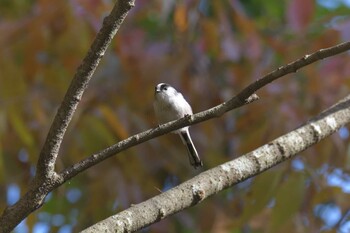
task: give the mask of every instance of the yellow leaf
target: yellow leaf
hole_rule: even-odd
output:
[[[178,31],[182,32],[186,31],[188,27],[187,16],[186,7],[182,4],[181,4],[177,6],[174,13],[174,23]]]
[[[5,178],[4,162],[4,161],[3,157],[4,159],[3,148],[0,140],[0,182],[4,182]]]
[[[214,21],[209,19],[205,19],[200,23],[202,23],[202,27],[204,36],[203,38],[205,43],[206,48],[211,55],[216,57],[220,50],[219,36],[217,26],[217,22]]]
[[[242,225],[247,221],[254,216],[258,214],[266,207],[273,197],[279,184],[282,175],[282,171],[278,170],[273,170],[261,174],[255,178],[251,190],[247,196],[246,203],[243,213],[238,220],[238,225]]]
[[[305,184],[305,180],[303,174],[299,173],[292,173],[284,183],[280,187],[276,195],[276,203],[273,209],[269,228],[268,232],[280,232],[282,226],[288,223],[298,211],[302,203],[304,198]]]
[[[9,119],[12,126],[20,139],[25,145],[30,147],[33,146],[34,142],[33,138],[26,124],[22,118],[21,114],[17,111],[12,110],[12,111],[9,112]]]
[[[110,126],[113,131],[117,136],[118,138],[123,139],[128,137],[128,135],[127,131],[123,125],[120,121],[118,117],[108,106],[104,105],[100,105],[99,108],[100,112],[101,110],[102,115],[106,121],[108,125],[109,126]]]

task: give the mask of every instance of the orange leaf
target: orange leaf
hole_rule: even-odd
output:
[[[187,18],[187,14],[185,6],[182,4],[181,4],[177,6],[174,13],[174,23],[178,31],[183,32],[187,30],[188,26]]]

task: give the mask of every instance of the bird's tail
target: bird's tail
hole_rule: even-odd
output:
[[[202,167],[203,165],[203,164],[201,160],[193,143],[188,130],[187,128],[186,131],[180,131],[180,136],[184,144],[186,145],[188,152],[190,164],[196,169],[198,167]]]

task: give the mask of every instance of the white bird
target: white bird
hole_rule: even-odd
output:
[[[154,110],[159,123],[161,124],[181,118],[187,115],[192,115],[192,108],[184,98],[183,95],[174,88],[168,84],[164,83],[160,83],[155,87],[155,91]],[[178,134],[181,138],[183,143],[186,145],[188,152],[190,163],[194,168],[204,166],[191,139],[189,131],[189,127],[188,126],[172,132]]]

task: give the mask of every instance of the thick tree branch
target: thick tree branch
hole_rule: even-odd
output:
[[[117,0],[109,16],[104,19],[103,25],[92,44],[88,53],[79,67],[69,87],[54,119],[38,159],[36,175],[34,181],[30,187],[28,192],[14,205],[5,209],[0,219],[0,233],[5,232],[9,232],[27,216],[42,205],[44,199],[49,192],[64,182],[61,177],[55,173],[54,168],[56,160],[64,135],[69,123],[96,68],[104,54],[107,48],[126,16],[129,11],[134,5],[135,0]]]
[[[83,233],[110,232],[134,232],[173,214],[197,204],[207,198],[221,191],[260,173],[288,159],[289,159],[333,133],[341,127],[350,122],[350,95],[326,111],[317,116],[301,127],[276,139],[265,145],[257,149],[238,158],[204,172],[189,180],[173,188],[146,201],[131,207],[94,225],[83,231]]]
[[[68,180],[75,176],[81,172],[122,151],[129,148],[159,136],[183,127],[199,123],[215,117],[218,117],[225,113],[257,99],[258,97],[253,93],[273,81],[290,73],[295,72],[299,69],[319,60],[344,52],[350,49],[350,42],[346,42],[332,47],[320,50],[310,55],[307,55],[293,62],[279,68],[266,75],[245,88],[237,95],[228,101],[207,110],[197,113],[190,117],[186,117],[160,126],[132,136],[86,158],[61,172],[59,175],[62,176],[64,181]]]

